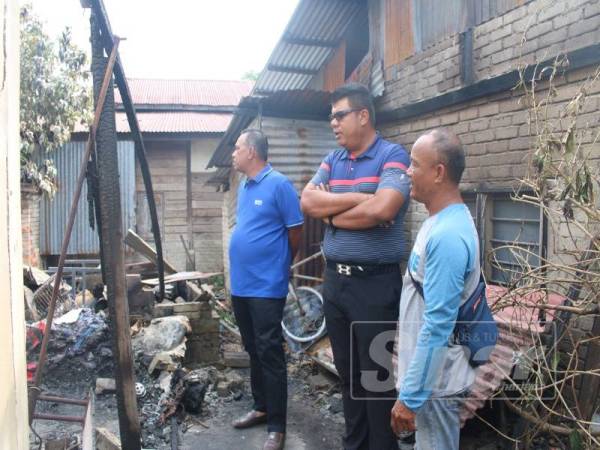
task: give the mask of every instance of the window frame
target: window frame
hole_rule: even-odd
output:
[[[470,204],[475,203],[475,216],[473,219],[478,233],[480,252],[480,259],[485,277],[489,284],[493,284],[503,286],[507,286],[511,282],[505,282],[493,278],[493,265],[489,257],[493,248],[494,234],[494,225],[504,219],[509,222],[510,218],[497,218],[493,216],[494,212],[494,202],[497,200],[510,200],[514,202],[519,202],[513,198],[516,193],[514,189],[506,188],[508,189],[472,190],[462,190],[463,198],[466,204]],[[547,222],[543,213],[543,209],[538,207],[539,213],[538,219],[534,220],[538,225],[538,239],[535,245],[539,251],[537,253],[540,263],[545,259],[547,252]],[[522,219],[526,222],[534,219]],[[496,266],[496,270],[502,270],[500,267]]]

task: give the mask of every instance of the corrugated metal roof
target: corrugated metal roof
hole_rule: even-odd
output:
[[[179,112],[152,112],[150,113],[137,113],[137,117],[141,131],[144,133],[222,133],[226,131],[232,118],[233,114],[219,113]],[[128,121],[125,113],[117,113],[116,118],[117,132],[126,133],[130,132]]]
[[[327,121],[321,121],[271,117],[263,117],[261,125],[256,118],[244,127],[261,128],[268,138],[269,144],[269,161],[273,167],[288,177],[299,192],[303,189],[307,182],[311,179],[325,155],[338,146]],[[223,184],[229,181],[230,167],[221,167],[209,180],[209,184]],[[228,166],[231,164],[231,147],[225,154]]]
[[[295,91],[282,91],[271,94],[267,97],[246,97],[239,103],[239,108],[217,148],[208,163],[208,167],[223,167],[231,165],[231,155],[234,144],[242,130],[258,115],[259,107],[262,111],[263,116],[282,116],[291,119],[297,118],[310,119],[322,119],[324,124],[327,125],[327,115],[329,111],[329,103],[330,93],[321,91],[313,91],[309,90]]]
[[[242,97],[248,95],[253,85],[252,81],[204,80],[176,80],[154,79],[133,79],[129,78],[128,83],[134,104],[139,105],[177,105],[200,106],[234,106],[238,104]],[[115,103],[122,104],[119,92],[115,89]]]
[[[303,89],[307,87],[317,73],[328,60],[336,49],[353,17],[359,12],[366,2],[362,0],[302,0],[297,7],[280,40],[273,51],[252,92],[270,92],[278,90],[286,90]],[[291,70],[272,70],[277,67]],[[326,45],[318,45],[319,40]],[[295,73],[292,69],[298,69]]]
[[[207,166],[208,168],[215,167],[229,167],[231,164],[231,155],[234,144],[242,130],[248,127],[256,115],[256,113],[250,112],[237,112],[233,117],[224,135],[221,139]]]
[[[222,133],[226,131],[234,114],[225,113],[185,112],[138,112],[136,113],[140,128],[142,133]],[[116,112],[116,127],[118,133],[129,133],[130,131],[127,118],[125,112]],[[89,127],[77,124],[74,130],[75,133],[88,133]]]

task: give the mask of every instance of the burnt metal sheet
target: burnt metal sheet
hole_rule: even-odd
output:
[[[57,169],[58,191],[52,200],[46,198],[42,199],[40,207],[40,254],[45,255],[54,255],[59,254],[67,223],[67,217],[74,195],[76,181],[83,155],[85,151],[85,142],[80,141],[67,144],[55,152],[43,157],[53,160]],[[117,148],[119,163],[119,176],[122,210],[123,214],[122,221],[124,230],[135,226],[135,171],[134,144],[130,141],[118,141]],[[97,231],[90,228],[88,218],[87,185],[84,184],[75,222],[68,249],[68,255],[80,255],[99,254],[99,245]]]

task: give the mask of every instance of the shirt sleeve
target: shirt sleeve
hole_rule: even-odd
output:
[[[407,152],[401,145],[394,145],[383,165],[379,183],[378,189],[392,189],[401,193],[405,200],[409,198],[411,186],[410,179],[406,173],[407,169],[411,163]]]
[[[311,183],[318,186],[322,183],[326,185],[329,184],[330,177],[331,171],[331,165],[332,157],[333,153],[331,153],[325,157],[321,164],[316,173],[313,177],[310,182]]]
[[[290,181],[286,179],[286,180],[278,185],[275,196],[278,209],[279,209],[284,225],[289,228],[301,225],[305,222],[300,207],[299,197],[294,187]]]
[[[424,280],[423,286],[425,309],[423,316],[423,323],[420,329],[413,358],[409,365],[400,389],[399,398],[410,410],[416,412],[431,395],[432,391],[440,375],[441,365],[447,354],[449,339],[454,329],[463,290],[465,277],[468,271],[469,253],[466,243],[461,239],[454,236],[450,237],[446,234],[431,237],[426,246],[426,256]]]

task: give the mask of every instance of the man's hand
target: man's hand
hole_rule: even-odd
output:
[[[328,185],[321,183],[315,188],[318,190],[326,192],[330,192],[330,190],[329,185]]]
[[[397,400],[394,405],[391,412],[391,427],[393,431],[397,436],[404,432],[412,432],[416,430],[415,422],[415,418],[416,414],[409,409],[399,400]]]
[[[387,227],[392,226],[395,219],[404,202],[404,198],[401,193],[393,189],[384,188],[377,190],[375,194],[369,194],[368,200],[348,210],[336,215],[334,225],[339,228],[350,230],[361,230],[380,226]]]
[[[334,193],[330,192],[328,185],[322,184],[316,185],[309,182],[303,191],[301,198],[301,206],[304,213],[314,218],[322,219],[342,213],[369,199],[370,195],[356,192]]]

